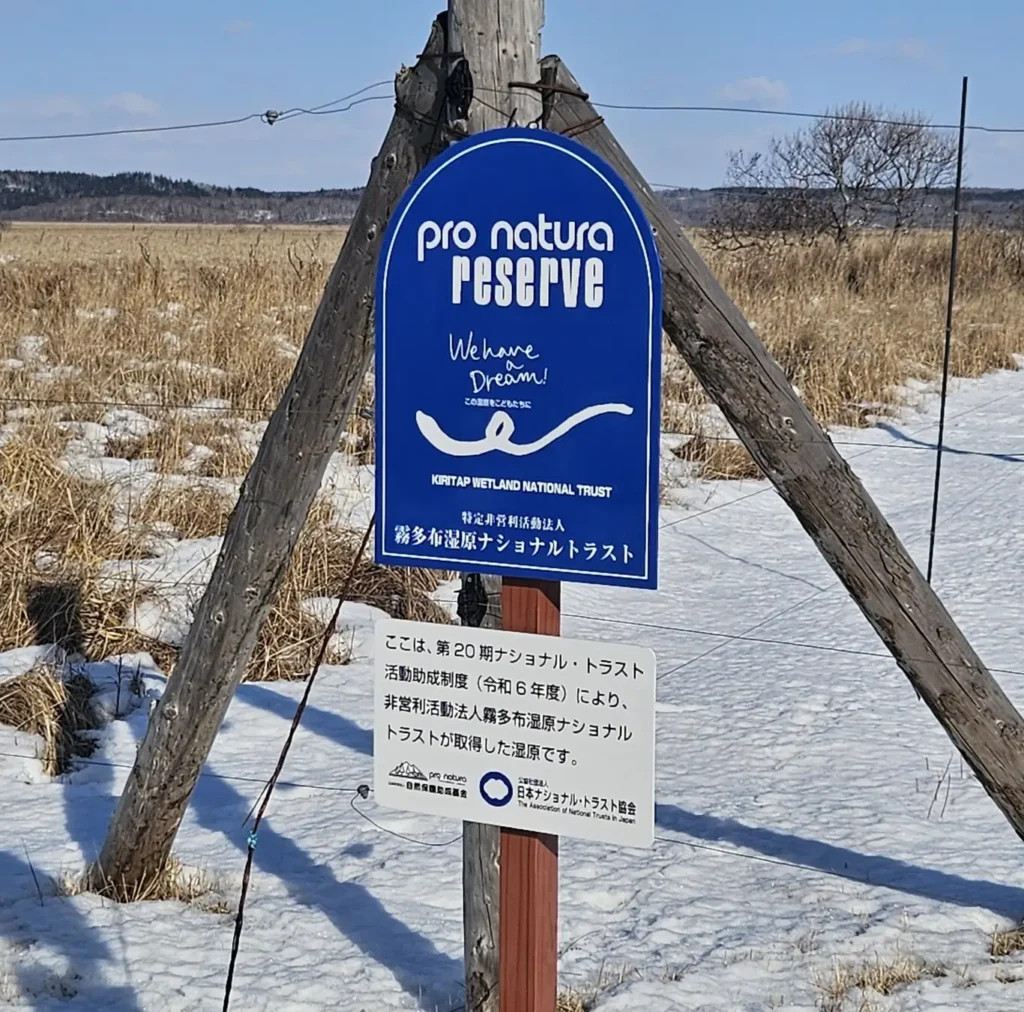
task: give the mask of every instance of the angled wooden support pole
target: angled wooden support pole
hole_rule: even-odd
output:
[[[636,169],[566,67],[554,55],[541,61],[549,128],[574,137],[604,159],[631,185],[656,231],[663,272],[663,325],[667,334],[770,481],[798,519],[1018,835],[1024,838],[1024,725],[1019,714],[978,657],[862,485],[719,283]]]
[[[230,520],[216,567],[162,699],[151,717],[145,737],[112,820],[93,878],[98,884],[112,880],[129,887],[164,869],[194,786],[280,586],[299,535],[331,457],[336,450],[370,361],[373,339],[372,316],[376,261],[386,223],[406,188],[431,155],[444,100],[440,55],[444,52],[445,14],[434,23],[424,54],[413,68],[403,68],[396,77],[396,111],[343,247],[333,269],[288,386],[271,419]]]

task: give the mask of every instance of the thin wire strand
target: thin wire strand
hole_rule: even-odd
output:
[[[355,795],[359,793],[359,789],[294,781],[279,780],[276,786]],[[209,771],[204,771],[199,774],[200,779],[211,779],[234,783],[258,784],[265,789],[267,781],[263,778],[230,775]],[[91,759],[83,757],[74,757],[74,766],[94,766],[104,768],[131,770],[134,764]],[[34,754],[0,751],[0,757],[39,761],[41,756]]]
[[[354,99],[368,91],[381,87],[392,85],[392,80],[384,79],[363,87],[337,99],[307,108],[295,107],[283,111],[279,114],[278,121],[292,118],[297,115],[318,115],[329,114],[340,110],[329,108]],[[391,96],[376,96],[376,98],[387,98]]]
[[[392,96],[374,96],[355,100],[343,108],[332,108],[375,88],[391,84],[390,80],[384,79],[363,87],[342,98],[310,107],[292,107],[280,113],[269,110],[231,118],[146,127],[130,127],[101,130],[40,134],[0,136],[0,143],[10,143],[97,138],[138,134],[147,134],[227,127],[257,120],[270,124],[285,121],[301,115],[317,116],[344,112],[364,102],[386,100]],[[877,123],[883,125],[919,127],[943,130],[958,130],[960,125],[878,117],[867,117],[825,112],[814,112],[714,105],[624,103],[592,101],[594,108],[628,111],[647,111],[721,113],[818,120]],[[1000,127],[977,124],[965,124],[965,130],[998,135],[1024,135],[1024,127]]]
[[[93,138],[135,134],[146,134],[222,127],[240,124],[264,118],[265,113],[252,113],[241,117],[213,121],[199,122],[160,126],[128,128],[62,133],[13,136],[0,136],[0,143],[23,142]]]
[[[752,107],[703,104],[618,103],[597,101],[585,95],[592,107],[628,111],[659,111],[723,113],[820,120],[840,122],[873,123],[902,127],[914,127],[947,130],[960,130],[959,124],[934,123],[927,120],[918,120],[880,116],[863,116],[833,112],[817,112],[771,109]],[[1024,134],[1024,127],[995,127],[977,124],[967,124],[965,129],[996,134]],[[510,85],[512,89],[527,89],[544,92],[543,81],[534,84],[516,83]],[[506,94],[505,90],[477,85],[477,91],[483,90],[495,94]]]
[[[261,795],[253,824],[247,838],[247,850],[224,993],[223,1012],[228,1012],[236,963],[244,922],[244,909],[247,896],[258,832],[279,777],[282,771],[313,687],[324,660],[329,643],[336,629],[343,605],[355,578],[357,570],[370,539],[376,518],[371,518],[358,551],[354,558],[342,589],[333,615],[324,632],[316,661],[310,673],[274,770]]]
[[[626,626],[692,635],[721,638],[728,641],[750,642],[763,645],[782,646],[822,652],[879,659],[893,660],[892,654],[886,651],[874,651],[810,643],[797,640],[781,639],[723,632],[683,626],[676,626],[632,620],[590,616],[563,611],[563,617],[621,626]],[[908,663],[921,664],[932,663],[952,667],[974,670],[976,666],[960,662],[941,662],[934,659],[908,658]],[[1024,670],[987,667],[988,672],[1024,677]],[[830,587],[821,592],[826,592],[836,588]]]
[[[393,101],[393,95],[373,95],[357,99],[340,108],[322,109],[298,109],[287,115],[282,115],[276,122],[287,121],[301,115],[316,116],[323,116],[346,112],[357,106],[370,102],[381,101]]]
[[[362,818],[377,829],[398,839],[420,846],[435,848],[447,848],[459,842],[464,837],[461,833],[456,837],[447,841],[441,842],[426,841],[417,839],[387,828],[377,822],[358,807],[356,803],[356,796],[350,800],[350,807]],[[357,797],[364,796],[362,792],[356,792]]]
[[[390,84],[389,80],[382,80],[365,86],[341,98],[309,108],[293,107],[280,114],[270,110],[232,118],[158,126],[117,128],[103,130],[12,136],[0,136],[0,143],[7,143],[94,138],[139,134],[148,134],[225,127],[257,120],[269,125],[303,115],[328,115],[347,111],[356,106],[365,102],[391,99],[389,95],[364,97],[360,99],[355,98],[375,88]],[[356,99],[342,108],[327,108],[349,100]]]
[[[829,113],[706,105],[646,104],[611,103],[590,101],[595,108],[629,111],[653,111],[698,112],[742,114],[846,122],[861,122],[895,126],[928,128],[940,130],[959,130],[959,124],[936,123],[876,117],[866,117]],[[995,134],[1024,134],[1024,127],[994,127],[977,124],[966,124],[965,130]]]

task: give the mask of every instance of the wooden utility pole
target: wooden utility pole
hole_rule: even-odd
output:
[[[334,267],[289,384],[272,417],[231,518],[218,561],[164,695],[150,718],[148,729],[109,828],[94,875],[96,887],[112,881],[129,888],[165,868],[189,798],[256,643],[258,632],[277,594],[302,527],[343,432],[370,361],[373,339],[373,296],[377,256],[387,221],[404,191],[435,150],[444,97],[442,58],[445,48],[444,14],[433,25],[424,53],[412,69],[403,68],[396,77],[396,111],[341,252]]]
[[[648,186],[564,65],[554,56],[542,60],[550,129],[573,136],[605,160],[630,184],[655,229],[663,270],[663,327],[769,480],[793,512],[1019,836],[1024,837],[1024,722],[973,650],[861,484],[691,244]]]
[[[448,0],[448,20],[450,55],[447,61],[450,100],[446,113],[450,125],[469,134],[517,123],[525,125],[537,121],[543,110],[538,92],[514,92],[509,86],[513,81],[539,79],[540,32],[543,25],[543,0]],[[499,911],[501,834],[498,827],[466,822],[463,834],[463,903],[466,1012],[497,1012],[499,969]],[[493,628],[501,626],[504,610],[501,578],[487,575],[465,574],[460,595],[460,615],[464,623]]]
[[[499,948],[500,832],[497,826],[466,821],[463,825],[463,868],[462,872],[463,906],[465,1005],[466,1012],[498,1012]],[[458,605],[458,613],[463,625],[494,629],[501,627],[501,578],[469,573],[463,575]]]

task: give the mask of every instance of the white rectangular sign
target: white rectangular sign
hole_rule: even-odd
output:
[[[652,650],[638,646],[589,642],[542,635],[387,619],[375,624],[374,790],[377,803],[402,810],[633,847],[651,847],[654,834],[654,725],[656,658]]]

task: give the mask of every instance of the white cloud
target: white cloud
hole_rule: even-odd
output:
[[[782,81],[769,79],[763,75],[741,79],[730,83],[717,90],[716,96],[719,100],[735,103],[758,103],[777,106],[785,104],[789,96],[788,88]]]
[[[843,41],[831,50],[834,54],[843,57],[857,57],[864,56],[885,58],[905,62],[934,65],[941,62],[941,54],[935,46],[924,40],[913,38],[890,41],[873,41],[858,36]]]
[[[863,55],[872,52],[872,44],[865,39],[861,38],[851,38],[839,44],[835,50],[836,54],[842,56],[850,56]]]
[[[230,36],[236,36],[241,35],[249,31],[254,24],[248,20],[234,20],[225,24],[224,31]]]
[[[109,108],[115,109],[136,116],[153,116],[160,110],[158,104],[142,95],[135,92],[122,92],[107,99],[104,104]]]

